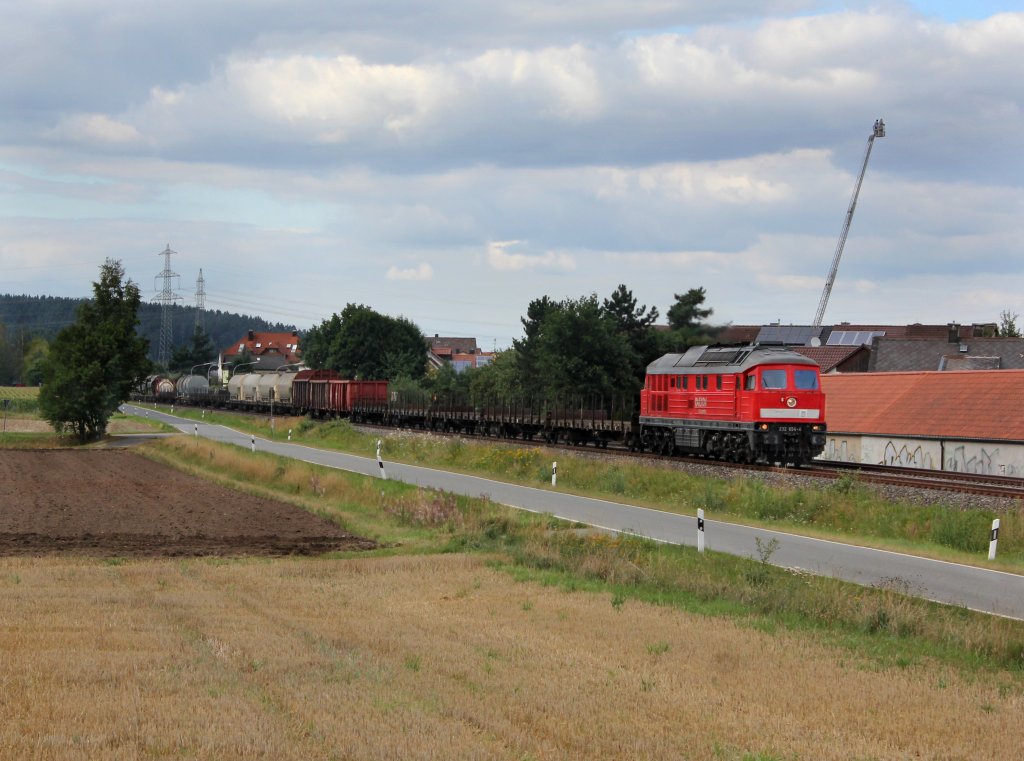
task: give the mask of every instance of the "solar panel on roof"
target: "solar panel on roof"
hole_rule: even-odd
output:
[[[828,338],[826,345],[835,346],[857,346],[870,344],[876,336],[885,336],[885,331],[833,331]]]

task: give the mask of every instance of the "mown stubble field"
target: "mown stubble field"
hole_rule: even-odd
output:
[[[1019,757],[1023,703],[986,682],[927,667],[881,670],[796,636],[771,635],[725,622],[629,601],[616,610],[605,596],[516,582],[477,558],[454,555],[411,558],[134,561],[112,564],[68,557],[0,560],[0,593],[3,597],[0,742],[5,758],[126,758],[167,757],[310,759],[523,759],[744,758],[868,759],[923,758],[1006,759]]]

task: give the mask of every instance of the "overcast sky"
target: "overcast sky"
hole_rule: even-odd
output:
[[[1003,309],[1024,313],[1024,2],[816,2],[812,0],[264,0],[147,2],[135,0],[1,0],[0,46],[6,62],[0,73],[0,293],[87,296],[105,256],[116,257],[152,300],[168,243],[184,304],[195,304],[196,277],[204,271],[208,308],[255,314],[307,328],[354,302],[414,320],[426,334],[476,336],[484,349],[509,345],[532,298],[608,297],[620,282],[664,315],[677,292],[704,286],[715,324],[810,323],[815,314],[875,119],[884,118],[888,134],[876,141],[824,322],[883,323],[997,322]]]

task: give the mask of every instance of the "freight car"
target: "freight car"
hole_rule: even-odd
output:
[[[738,462],[776,462],[799,465],[810,461],[824,450],[826,437],[825,398],[821,389],[818,366],[813,360],[783,347],[754,345],[738,347],[693,346],[684,354],[668,354],[649,364],[640,402],[639,448],[664,454],[687,453]]]
[[[605,449],[612,442],[624,443],[631,432],[635,399],[585,399],[578,397],[550,400],[471,399],[457,395],[391,391],[386,398],[375,400],[366,397],[351,404],[351,416],[354,422],[365,422],[382,425],[513,439],[541,439],[548,443],[565,443],[578,446],[593,444]]]

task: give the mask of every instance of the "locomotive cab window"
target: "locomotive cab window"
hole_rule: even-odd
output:
[[[794,370],[794,385],[797,390],[818,390],[818,373],[814,370]]]
[[[781,390],[786,388],[786,371],[781,369],[773,370],[762,370],[761,375],[761,385],[763,390]]]
[[[753,374],[748,374],[745,378],[745,390],[752,391],[756,389],[756,376]]]
[[[717,374],[716,379],[716,390],[722,390],[722,376]]]

